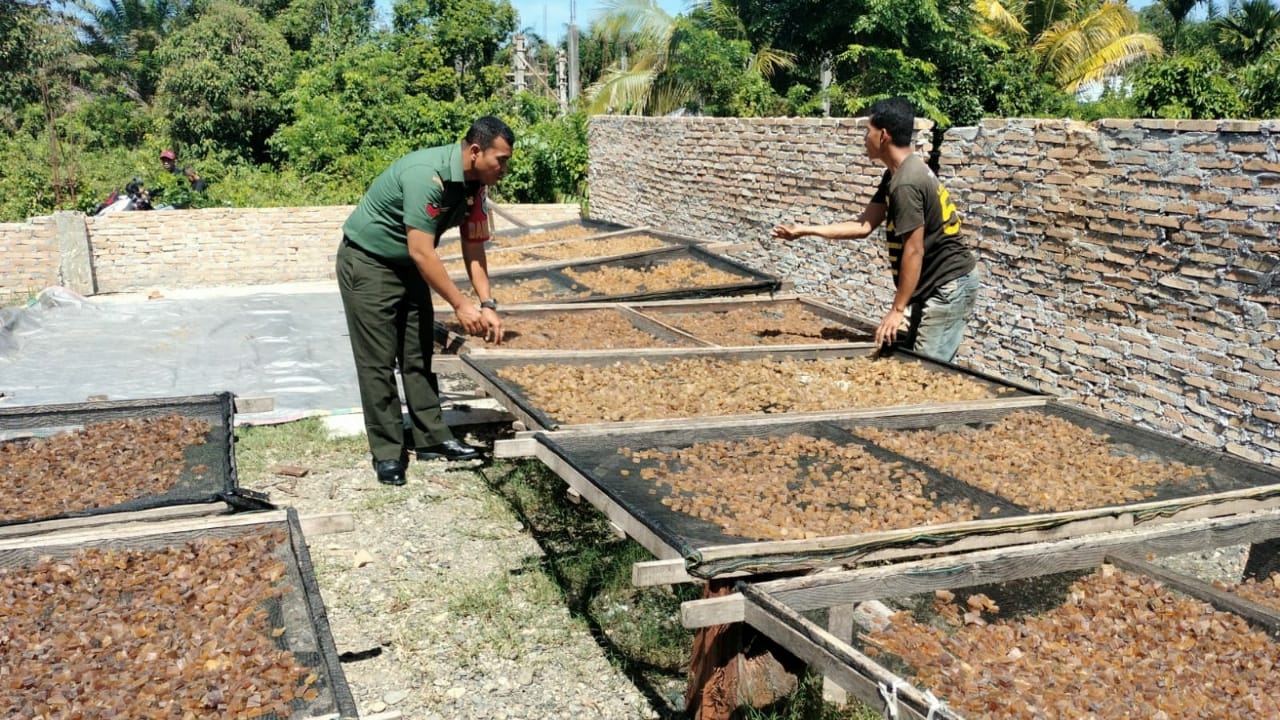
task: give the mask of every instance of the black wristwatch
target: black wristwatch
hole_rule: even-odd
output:
[[[498,304],[496,300],[492,298],[481,302],[479,306],[483,309],[487,308],[496,311]]]

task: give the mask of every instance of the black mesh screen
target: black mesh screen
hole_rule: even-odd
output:
[[[285,520],[265,520],[259,524],[162,533],[137,537],[82,542],[74,545],[32,545],[21,548],[0,550],[0,567],[18,573],[42,559],[67,559],[90,547],[135,551],[161,551],[204,539],[264,536],[279,530],[286,532],[285,540],[275,546],[273,553],[287,572],[278,584],[286,589],[280,597],[269,601],[261,608],[269,619],[269,627],[285,628],[273,641],[276,646],[289,652],[318,679],[310,686],[318,692],[313,700],[296,699],[290,705],[293,718],[310,718],[332,716],[356,718],[356,705],[341,667],[308,551],[295,510],[288,508]],[[201,627],[214,629],[228,618],[211,616]],[[123,667],[112,667],[109,672],[130,672],[127,664]],[[276,713],[261,715],[266,720],[279,720]],[[72,628],[75,618],[63,618]],[[180,645],[186,638],[172,638]]]
[[[202,444],[188,445],[183,451],[181,473],[176,485],[162,494],[137,497],[106,506],[90,507],[67,511],[52,508],[35,518],[25,511],[23,520],[15,520],[3,510],[18,508],[20,498],[0,498],[0,525],[96,514],[214,501],[236,489],[238,483],[233,452],[233,398],[228,392],[215,395],[0,408],[0,442],[24,444],[36,439],[50,438],[77,430],[91,430],[95,424],[128,419],[159,419],[174,415],[205,422],[210,426]],[[60,482],[62,478],[47,478],[50,483]]]
[[[701,564],[702,550],[752,541],[722,533],[717,524],[672,510],[663,504],[668,488],[654,479],[642,479],[641,469],[646,467],[619,453],[619,448],[638,450],[655,449],[666,453],[708,441],[732,441],[752,437],[780,438],[794,433],[870,448],[878,459],[901,462],[925,473],[927,494],[936,492],[935,504],[965,498],[982,510],[975,519],[1005,519],[1010,522],[971,532],[998,533],[1025,527],[1050,527],[1078,519],[1082,510],[1031,512],[1006,498],[981,490],[929,465],[905,458],[851,434],[859,426],[946,432],[961,427],[982,428],[1013,412],[1046,413],[1107,436],[1110,452],[1163,462],[1178,461],[1203,469],[1190,479],[1152,486],[1153,494],[1131,504],[1149,506],[1134,513],[1141,519],[1152,519],[1197,505],[1218,502],[1220,493],[1253,490],[1246,495],[1261,499],[1280,497],[1280,473],[1223,454],[1202,450],[1174,438],[1118,423],[1060,404],[1040,406],[863,419],[742,424],[665,430],[594,433],[538,433],[539,440],[669,545],[690,560],[690,571],[707,577],[735,569],[735,560],[718,549],[715,563]],[[883,545],[928,547],[941,539],[924,525],[864,543],[852,538],[846,546],[804,550],[802,556],[783,550],[764,558],[753,556],[751,565],[829,564],[833,558],[854,556]],[[1093,507],[1105,513],[1124,503],[1102,502]],[[1045,467],[1041,480],[1052,477],[1053,467]]]
[[[623,258],[592,262],[577,262],[561,266],[533,271],[507,273],[495,272],[492,281],[494,296],[502,297],[504,289],[512,288],[522,281],[546,280],[552,288],[542,296],[520,301],[529,303],[540,302],[582,302],[648,300],[705,297],[776,291],[781,284],[779,279],[758,272],[742,264],[691,245],[686,247],[676,247],[634,254]],[[692,260],[709,269],[720,270],[740,278],[739,282],[711,285],[649,290],[642,288],[634,292],[612,293],[584,286],[564,273],[565,268],[586,272],[607,268],[625,268],[644,272],[677,260]]]

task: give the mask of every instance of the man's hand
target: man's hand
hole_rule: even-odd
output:
[[[800,226],[796,225],[777,225],[772,230],[771,236],[776,239],[787,240],[793,240],[803,235],[800,231]]]
[[[487,342],[491,342],[496,345],[501,345],[504,331],[502,321],[496,310],[489,308],[483,308],[481,311],[481,316],[485,326],[485,333],[484,338]]]
[[[892,345],[896,340],[898,331],[904,323],[905,317],[903,312],[893,308],[885,315],[877,329],[875,335],[875,341],[877,345],[882,347]]]
[[[484,334],[487,338],[487,333],[491,331],[482,317],[480,309],[469,303],[463,303],[455,308],[455,314],[459,323],[468,335],[478,336]]]

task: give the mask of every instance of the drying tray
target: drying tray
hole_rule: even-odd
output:
[[[793,295],[673,300],[639,303],[586,303],[571,305],[526,305],[501,310],[507,329],[519,330],[521,319],[553,316],[572,317],[602,310],[616,312],[628,319],[635,328],[654,337],[657,342],[642,347],[673,346],[746,347],[823,346],[856,343],[866,344],[873,341],[875,326],[862,319],[814,299]],[[777,318],[791,309],[802,310],[824,321],[822,335],[793,343],[767,343],[761,338],[746,342],[736,342],[740,337],[726,337],[721,334],[682,327],[682,319],[697,315],[743,311],[756,313],[763,319]],[[435,340],[439,350],[448,353],[501,351],[511,350],[534,353],[546,351],[515,348],[508,345],[492,346],[452,330],[446,324],[436,321]],[[608,349],[601,345],[586,348],[560,348],[565,349]]]
[[[743,620],[886,717],[959,719],[964,715],[944,705],[947,698],[943,689],[919,687],[903,676],[909,672],[896,656],[881,652],[874,658],[863,652],[863,643],[856,638],[891,604],[915,597],[916,605],[931,602],[935,591],[951,591],[963,608],[965,597],[980,592],[996,600],[1002,609],[999,615],[1044,612],[1068,581],[1108,563],[1125,572],[1149,576],[1174,592],[1201,600],[1224,612],[1233,613],[1274,638],[1280,635],[1280,608],[1262,606],[1144,559],[1206,550],[1217,547],[1258,542],[1280,536],[1280,511],[1270,510],[1096,534],[1082,538],[976,552],[891,565],[838,571],[764,582],[738,581],[741,604],[718,609],[724,621]],[[1181,628],[1167,628],[1171,643],[1183,636]],[[1018,651],[1035,653],[1034,647],[1026,643]],[[689,611],[696,601],[682,609],[686,617],[696,614]]]
[[[745,421],[679,423],[630,430],[592,429],[533,434],[533,454],[663,563],[651,568],[699,578],[790,571],[1023,544],[1207,517],[1216,517],[1280,507],[1280,472],[1148,430],[1110,420],[1064,403],[1048,401],[1035,405],[1012,405],[891,414],[876,410],[818,419],[781,416]],[[662,503],[670,488],[640,477],[642,469],[654,463],[635,464],[619,449],[673,451],[701,442],[785,437],[796,433],[863,448],[883,461],[900,462],[926,476],[925,491],[937,493],[935,505],[948,500],[968,500],[981,510],[974,520],[881,531],[791,540],[758,540],[725,534],[717,523],[673,510]],[[1014,412],[1042,413],[1106,435],[1112,453],[1151,460],[1201,466],[1208,471],[1189,480],[1152,486],[1153,494],[1139,501],[1063,511],[1031,511],[1008,498],[963,482],[931,465],[904,457],[851,433],[861,427],[926,430],[988,425]],[[1036,481],[1049,482],[1054,476],[1054,467],[1046,466]]]
[[[576,303],[611,301],[619,302],[719,296],[774,292],[781,287],[781,279],[757,271],[741,263],[693,244],[684,244],[677,246],[635,253],[593,261],[571,261],[549,264],[539,269],[507,272],[499,270],[491,273],[491,285],[494,296],[502,301],[504,289],[521,282],[544,280],[551,285],[550,296],[525,302],[510,302],[509,305]],[[589,272],[612,268],[647,271],[679,260],[692,261],[708,269],[723,271],[738,278],[735,282],[716,285],[686,287],[612,294],[580,287],[576,281],[565,274],[566,270]]]
[[[52,436],[85,428],[97,423],[130,419],[152,419],[174,415],[206,422],[210,427],[203,444],[188,446],[183,453],[183,466],[177,485],[162,494],[137,497],[112,505],[67,512],[52,511],[47,515],[18,522],[3,520],[0,513],[0,534],[41,531],[52,521],[71,518],[90,518],[102,515],[199,504],[225,503],[234,508],[255,509],[270,507],[261,496],[238,487],[234,448],[233,419],[234,397],[226,392],[207,395],[8,407],[0,409],[0,443]],[[16,499],[1,500],[7,507],[16,507]]]
[[[627,422],[609,422],[565,424],[543,412],[519,385],[499,377],[499,371],[515,366],[531,364],[551,364],[605,366],[642,360],[655,365],[671,360],[709,357],[726,360],[751,360],[765,358],[792,360],[865,357],[874,346],[867,343],[827,348],[791,348],[787,347],[667,349],[663,348],[623,351],[584,351],[529,354],[516,352],[493,351],[460,355],[462,367],[484,390],[500,402],[530,430],[582,429],[596,426],[621,428],[659,424],[669,425],[676,419],[650,419]],[[950,403],[946,405],[983,407],[993,402],[999,405],[1043,402],[1046,396],[1029,387],[903,351],[898,351],[878,362],[918,362],[930,371],[945,375],[960,375],[989,388],[991,398],[1001,399]],[[905,409],[927,410],[939,406],[914,404],[909,401],[898,407]],[[710,422],[721,423],[737,418],[754,417],[758,414],[719,416]],[[820,416],[825,413],[786,413],[790,416]]]
[[[610,222],[582,218],[559,221],[552,223],[509,228],[493,232],[491,236],[491,248],[502,249],[530,244],[538,244],[542,242],[538,236],[544,235],[549,231],[573,227],[580,227],[591,231],[585,238],[603,234],[629,230],[628,226]],[[442,258],[460,257],[460,235],[451,234],[442,238],[437,248]]]
[[[289,588],[280,598],[271,600],[264,607],[271,627],[286,629],[274,642],[277,647],[292,652],[299,662],[318,677],[312,686],[319,695],[309,702],[295,701],[290,720],[315,720],[356,719],[357,709],[339,660],[308,550],[295,509],[134,525],[130,524],[47,534],[39,537],[0,539],[0,568],[13,572],[46,558],[66,559],[87,548],[107,548],[123,551],[159,551],[203,539],[256,536],[282,531],[286,538],[275,548],[274,555],[284,565],[286,573],[281,582]],[[209,617],[205,628],[215,628],[229,618]],[[128,672],[114,664],[100,668],[104,672]],[[71,622],[72,629],[79,626],[64,614],[56,624]],[[262,715],[262,720],[277,720],[277,714]]]

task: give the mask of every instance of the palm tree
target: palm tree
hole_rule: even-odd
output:
[[[159,68],[152,56],[187,6],[184,0],[107,0],[106,5],[90,0],[77,0],[77,5],[85,14],[80,27],[87,52],[98,58],[105,70],[121,82],[126,92],[136,100],[148,103],[158,87]]]
[[[1280,49],[1280,8],[1273,7],[1269,0],[1245,0],[1234,11],[1216,20],[1219,39],[1223,46],[1222,55],[1239,65],[1248,65],[1258,60],[1271,50]]]
[[[697,90],[689,85],[673,80],[668,72],[675,42],[677,21],[654,0],[604,0],[602,17],[592,26],[592,32],[622,48],[622,54],[602,74],[599,80],[586,91],[589,113],[617,112],[631,114],[663,115],[683,107],[693,100]],[[745,39],[745,28],[739,15],[736,0],[698,0],[692,4],[692,11],[704,13],[714,31],[726,38]],[[768,77],[778,69],[791,66],[795,61],[791,54],[762,46],[753,52],[747,70]]]
[[[1201,0],[1158,0],[1169,14],[1172,20],[1174,29],[1173,33],[1174,49],[1176,53],[1182,27],[1191,11]]]
[[[974,8],[979,15],[982,31],[1005,47],[1028,46],[1037,59],[1039,69],[1052,75],[1059,89],[1074,93],[1082,84],[1109,79],[1140,59],[1164,54],[1161,43],[1154,35],[1138,32],[1138,16],[1121,0],[974,0]]]

